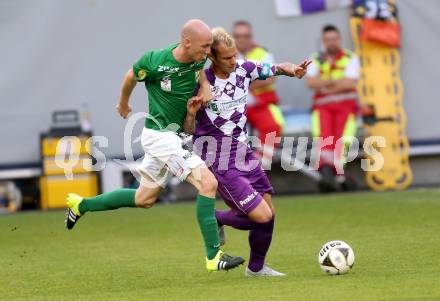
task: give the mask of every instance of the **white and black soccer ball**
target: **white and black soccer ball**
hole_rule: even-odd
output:
[[[343,241],[337,240],[333,240],[335,241],[330,241],[324,244],[320,250],[318,256],[319,265],[327,274],[336,275],[344,274],[350,271],[353,266],[355,258],[354,253],[352,249],[348,244]]]

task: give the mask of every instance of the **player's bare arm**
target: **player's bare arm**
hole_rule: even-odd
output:
[[[304,62],[298,65],[297,65],[290,63],[281,63],[276,65],[276,70],[275,75],[283,75],[291,77],[295,77],[300,79],[305,76],[307,72],[307,68],[311,63],[311,61],[307,60],[304,61]]]
[[[208,80],[207,80],[205,72],[204,73],[203,70],[200,72],[199,83],[200,87],[198,95],[202,97],[203,103],[207,103],[213,99],[213,97],[210,85]]]
[[[185,133],[191,135],[194,133],[195,129],[195,120],[197,112],[201,107],[203,100],[201,96],[194,96],[188,101],[187,106],[187,113],[186,117],[184,121],[183,128]]]
[[[129,105],[129,99],[132,92],[137,82],[135,78],[135,76],[132,69],[130,69],[126,74],[124,78],[120,96],[119,104],[116,107],[117,110],[121,117],[125,119],[132,110],[130,106]]]

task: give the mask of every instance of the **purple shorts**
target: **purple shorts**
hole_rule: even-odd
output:
[[[218,190],[226,205],[238,214],[243,215],[243,214],[248,215],[263,199],[263,195],[266,193],[273,194],[273,189],[266,174],[262,168],[259,166],[251,171],[241,171],[235,168],[231,168],[225,171],[220,171],[213,169],[211,169],[218,181]]]

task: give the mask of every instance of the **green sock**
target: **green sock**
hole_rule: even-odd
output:
[[[197,218],[199,225],[204,241],[207,255],[208,259],[213,259],[217,253],[220,247],[220,240],[219,238],[217,221],[215,215],[215,199],[204,196],[198,194],[196,200]]]
[[[136,207],[135,202],[135,189],[119,189],[89,198],[84,198],[79,205],[79,210],[82,214],[89,211],[97,211],[112,210],[117,209],[123,207]]]

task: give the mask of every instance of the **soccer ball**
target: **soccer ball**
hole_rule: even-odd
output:
[[[323,245],[319,252],[318,256],[318,260],[321,268],[328,274],[334,275],[338,275],[347,273],[352,267],[354,263],[355,257],[354,253],[352,249],[348,244],[343,241],[337,240],[333,240],[335,241],[330,241]]]

